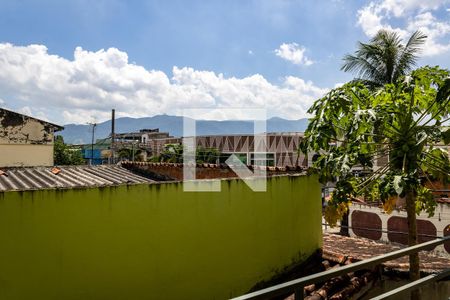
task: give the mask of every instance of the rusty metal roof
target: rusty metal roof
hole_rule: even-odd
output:
[[[55,131],[60,131],[64,129],[64,127],[53,123],[30,116],[26,115],[13,111],[4,108],[0,108],[0,115],[4,114],[5,115],[12,114],[21,118],[26,119],[33,119],[41,123],[46,124],[47,124],[53,127]]]
[[[99,166],[74,166],[17,168],[2,169],[0,173],[0,192],[9,191],[18,191],[48,189],[64,189],[88,187],[113,186],[131,184],[149,183],[156,182],[141,176],[137,175],[126,169],[120,166],[114,165],[103,165]]]

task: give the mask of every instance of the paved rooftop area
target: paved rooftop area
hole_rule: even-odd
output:
[[[343,262],[349,259],[352,261],[358,261],[381,255],[403,248],[404,246],[383,243],[363,238],[346,237],[330,233],[324,233],[323,238],[323,254],[324,258]],[[445,269],[450,268],[450,258],[442,257],[430,252],[423,251],[419,253],[420,258],[421,270],[426,273],[435,273]],[[386,267],[402,271],[406,271],[409,269],[408,256],[407,256],[387,262],[383,264]]]

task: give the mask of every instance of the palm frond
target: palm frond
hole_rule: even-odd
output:
[[[344,63],[340,69],[346,72],[351,72],[355,73],[358,78],[367,81],[374,83],[379,86],[380,81],[383,77],[383,73],[381,73],[376,63],[376,61],[370,60],[370,56],[368,56],[357,53],[357,55],[346,55],[344,58]]]
[[[344,63],[340,69],[346,72],[351,72],[355,74],[357,78],[379,86],[388,83],[393,83],[401,76],[407,74],[413,67],[417,59],[417,55],[426,38],[424,34],[417,30],[409,39],[406,45],[402,45],[402,40],[400,36],[397,32],[385,30],[381,30],[367,43],[359,43],[354,55],[348,54],[343,58]]]
[[[421,48],[424,44],[427,37],[426,35],[419,31],[416,31],[409,39],[398,59],[397,66],[394,74],[394,78],[397,79],[401,76],[412,70],[415,65],[418,58],[418,54],[421,52]]]

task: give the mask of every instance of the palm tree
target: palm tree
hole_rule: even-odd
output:
[[[364,82],[367,86],[378,87],[388,83],[395,83],[399,77],[410,72],[415,65],[416,61],[427,36],[419,31],[413,33],[406,44],[404,45],[398,33],[382,29],[378,31],[369,43],[365,43],[359,42],[357,51],[352,55],[348,54],[343,58],[344,63],[340,70],[347,72],[353,72],[357,76],[356,80]]]
[[[343,57],[344,63],[340,70],[347,72],[353,72],[357,77],[353,81],[360,81],[370,88],[379,88],[388,83],[395,83],[397,79],[411,71],[415,65],[416,61],[427,36],[419,31],[413,33],[406,44],[404,45],[401,38],[397,32],[380,29],[369,43],[358,42],[358,48],[353,55],[348,54]],[[341,234],[348,235],[348,228],[341,226]],[[343,219],[344,223],[348,222],[348,215],[345,215]]]

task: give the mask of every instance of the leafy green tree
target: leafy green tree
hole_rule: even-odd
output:
[[[325,212],[326,220],[333,224],[346,212],[351,199],[365,193],[381,197],[382,201],[386,204],[399,196],[405,198],[408,224],[408,245],[415,245],[417,241],[416,214],[423,210],[433,214],[435,204],[430,190],[424,187],[424,179],[431,174],[449,178],[450,170],[449,154],[433,145],[439,143],[450,144],[450,130],[441,125],[449,121],[450,109],[450,84],[449,71],[434,67],[424,67],[398,79],[394,84],[387,84],[374,91],[360,82],[355,81],[330,91],[327,95],[315,102],[308,112],[314,116],[309,123],[302,146],[304,151],[319,152],[319,157],[315,163],[322,182],[337,180],[335,190]],[[419,279],[419,254],[412,254],[410,258],[410,277],[414,280]],[[368,177],[358,178],[353,175],[352,169],[357,166],[374,170]],[[375,170],[374,163],[381,158],[388,158],[387,163]]]
[[[395,83],[400,77],[409,73],[415,65],[421,46],[425,43],[426,36],[418,30],[411,36],[406,44],[402,44],[402,41],[398,33],[380,29],[369,43],[359,43],[357,51],[352,55],[349,54],[344,57],[344,63],[341,69],[347,72],[352,72],[356,74],[358,80],[372,87],[379,87],[389,83]]]
[[[132,156],[132,150],[128,148],[122,148],[118,150],[118,156],[120,159],[124,159],[131,160]]]
[[[211,148],[197,147],[196,154],[197,152],[196,157],[197,163],[210,163],[214,164],[217,163],[220,153],[217,149],[213,148]]]
[[[133,145],[131,148],[124,147],[119,149],[117,152],[117,154],[120,159],[133,160],[133,155],[135,161],[142,161],[142,152],[144,152],[140,149],[135,149]]]
[[[166,144],[164,148],[160,155],[159,160],[163,162],[178,163],[183,163],[183,145],[179,144]],[[220,155],[219,151],[215,148],[211,148],[197,147],[196,152],[196,163],[216,163]]]
[[[166,144],[163,150],[160,155],[160,162],[178,163],[182,163],[183,159],[183,145],[179,144]]]
[[[352,55],[346,55],[344,58],[344,63],[341,69],[347,72],[353,72],[358,77],[353,81],[358,81],[364,84],[371,89],[376,89],[381,87],[385,84],[394,83],[401,77],[409,73],[416,63],[417,57],[421,50],[421,46],[425,43],[426,36],[417,30],[409,39],[407,43],[403,44],[399,34],[395,32],[382,29],[378,31],[369,43],[359,43],[357,51]],[[348,235],[348,214],[344,214],[341,224],[341,234]]]
[[[80,149],[76,149],[68,147],[65,143],[62,136],[56,136],[54,143],[54,165],[78,165],[85,164],[85,161],[83,157]]]

